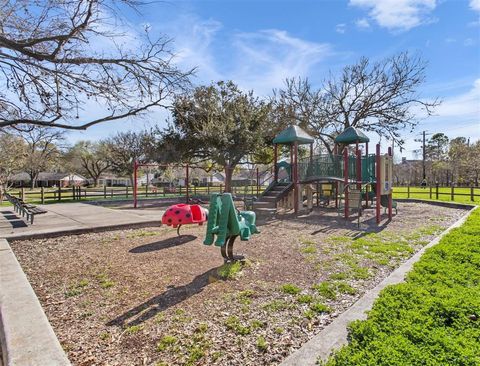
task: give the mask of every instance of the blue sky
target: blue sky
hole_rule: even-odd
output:
[[[371,0],[325,1],[303,0],[296,1],[252,0],[198,0],[194,1],[163,1],[142,6],[141,14],[125,11],[126,22],[125,30],[134,38],[147,24],[152,34],[164,33],[173,39],[173,48],[177,55],[176,61],[181,68],[198,67],[194,84],[204,84],[212,81],[232,79],[244,89],[252,89],[260,96],[271,96],[272,89],[282,87],[285,78],[295,76],[308,77],[314,85],[319,85],[329,72],[337,73],[344,66],[355,62],[362,56],[369,57],[373,62],[405,50],[419,54],[428,63],[426,83],[422,86],[421,94],[424,99],[440,97],[443,101],[435,116],[422,121],[414,133],[405,132],[405,151],[401,154],[410,157],[419,144],[413,141],[424,129],[430,133],[443,132],[450,137],[465,136],[475,140],[480,139],[480,0]],[[70,141],[87,138],[97,139],[121,130],[135,129],[154,124],[164,125],[168,114],[164,111],[153,113],[142,121],[127,121],[110,123],[91,128],[86,132],[70,133]],[[378,136],[371,136],[373,142],[378,142]]]

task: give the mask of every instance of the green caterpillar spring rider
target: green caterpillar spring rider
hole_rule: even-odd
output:
[[[248,241],[252,234],[259,233],[255,224],[256,216],[253,211],[238,211],[235,206],[232,197],[231,193],[224,193],[222,194],[212,194],[210,200],[209,213],[206,233],[206,237],[204,241],[204,245],[211,245],[215,242],[215,246],[220,246],[222,256],[226,262],[241,260],[245,257],[242,256],[233,256],[233,243],[239,235],[242,241]]]

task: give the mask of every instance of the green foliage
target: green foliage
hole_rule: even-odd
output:
[[[143,329],[143,325],[134,325],[125,329],[125,333],[129,334],[133,334],[137,333],[141,330]]]
[[[268,312],[275,312],[287,309],[291,306],[285,301],[283,300],[276,299],[263,305],[262,308]]]
[[[335,298],[336,300],[336,294],[335,289],[332,283],[327,281],[325,281],[318,284],[313,285],[312,288],[313,289],[317,291],[319,295],[323,296],[325,298],[334,300]]]
[[[258,336],[256,345],[259,350],[263,352],[267,350],[268,348],[268,344],[264,337],[262,336]]]
[[[310,320],[314,318],[315,316],[315,312],[313,310],[309,309],[304,312],[304,317]]]
[[[295,285],[294,284],[286,283],[288,284],[283,284],[280,288],[280,289],[283,293],[288,294],[295,295],[301,292],[301,289]]]
[[[242,269],[242,263],[238,261],[235,261],[237,262],[223,264],[220,268],[218,268],[217,272],[220,278],[230,280],[235,279]]]
[[[109,333],[105,331],[105,332],[100,333],[99,338],[102,340],[106,340],[110,338],[110,333]]]
[[[101,288],[107,289],[114,286],[115,284],[115,282],[110,279],[105,273],[102,273],[97,276]]]
[[[88,286],[89,283],[87,279],[82,279],[77,283],[70,286],[65,292],[65,297],[73,297],[81,294],[82,293],[84,288]]]
[[[253,290],[243,290],[245,291],[240,291],[237,295],[237,297],[240,303],[244,305],[250,305],[252,300],[251,299],[254,295],[255,294]]]
[[[208,329],[208,325],[205,323],[200,323],[195,330],[195,332],[200,333],[205,333]]]
[[[306,246],[302,248],[301,249],[300,251],[305,254],[314,254],[318,251],[317,250],[315,246]]]
[[[480,248],[479,244],[480,230],[480,209],[476,209],[462,227],[453,230],[441,239],[439,244],[427,250],[408,275],[405,283],[389,286],[382,291],[365,321],[355,321],[349,325],[349,345],[342,348],[327,362],[327,366],[368,365],[458,365],[472,366],[480,364],[479,344],[480,334]]]
[[[225,326],[230,330],[234,331],[236,334],[241,335],[246,335],[250,334],[251,330],[251,328],[242,324],[241,323],[238,317],[237,317],[233,315],[227,318],[225,322]]]
[[[368,268],[356,266],[353,266],[352,269],[352,278],[359,280],[362,279],[367,279],[370,277],[370,273]]]
[[[336,289],[339,293],[343,293],[351,295],[354,295],[357,291],[351,286],[347,283],[343,281],[339,281],[335,283]]]
[[[173,161],[197,159],[209,160],[227,173],[225,182],[227,190],[230,186],[232,170],[247,156],[251,156],[254,161],[260,162],[262,156],[268,159],[272,156],[264,151],[267,144],[273,137],[275,133],[270,122],[270,104],[254,96],[252,92],[243,92],[232,81],[220,82],[207,86],[199,86],[188,94],[184,94],[175,98],[173,110],[173,122],[163,134],[162,151]]]
[[[310,308],[311,310],[316,313],[327,313],[331,312],[331,308],[321,303],[317,302],[312,304],[311,303]]]
[[[252,322],[250,324],[252,329],[256,329],[264,327],[266,324],[262,321],[258,320],[254,319],[256,320],[252,320]]]
[[[335,280],[344,280],[348,278],[348,276],[345,272],[341,272],[339,273],[335,273],[331,275],[330,274],[330,279]]]
[[[177,338],[173,336],[169,335],[164,335],[158,343],[156,348],[158,352],[164,351],[168,348],[176,344],[177,342]]]
[[[308,304],[312,302],[313,300],[313,296],[311,295],[306,294],[302,294],[298,296],[297,297],[297,302],[303,304]]]

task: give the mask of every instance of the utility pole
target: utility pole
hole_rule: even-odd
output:
[[[423,151],[423,160],[422,164],[423,172],[423,180],[427,179],[426,178],[426,170],[425,166],[426,154],[426,146],[425,148],[426,140],[426,131],[423,131],[423,143],[422,147]]]

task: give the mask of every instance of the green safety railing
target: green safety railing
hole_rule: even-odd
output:
[[[342,155],[322,154],[300,159],[298,163],[298,173],[300,181],[306,181],[313,180],[320,177],[331,177],[343,179],[344,174],[344,159]],[[375,180],[375,154],[361,157],[362,165],[362,181],[367,182],[371,182]],[[352,155],[348,157],[348,178],[355,181],[357,177],[357,168],[356,157]]]
[[[316,155],[311,158],[310,157],[301,159],[298,163],[298,172],[300,181],[304,181],[318,177],[334,177],[339,178],[343,177],[343,157],[340,155],[320,154],[322,155]]]

